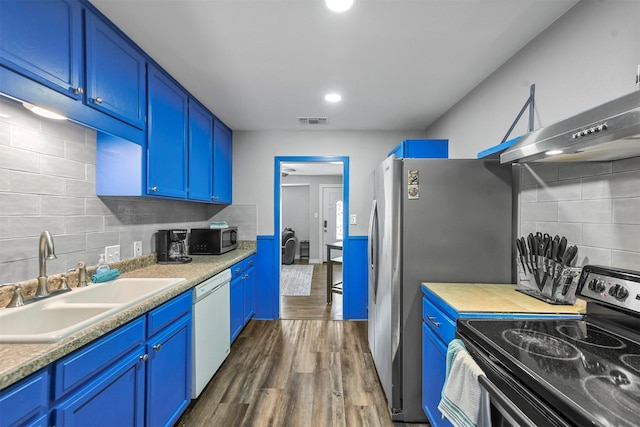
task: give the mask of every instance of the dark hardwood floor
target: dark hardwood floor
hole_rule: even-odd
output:
[[[367,323],[363,321],[342,321],[341,295],[334,294],[334,307],[326,305],[326,266],[316,265],[310,297],[281,297],[281,319],[272,321],[251,320],[232,345],[230,355],[197,400],[193,401],[176,425],[193,427],[224,426],[395,426],[389,415],[383,391],[377,377],[367,342]]]

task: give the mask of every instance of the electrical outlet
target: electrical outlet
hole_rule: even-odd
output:
[[[134,257],[142,256],[142,242],[140,241],[135,241],[133,244],[133,253]]]
[[[112,246],[109,246],[105,248],[105,254],[106,262],[108,263],[120,261],[120,245],[116,245]]]

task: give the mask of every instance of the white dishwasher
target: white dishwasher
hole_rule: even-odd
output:
[[[230,350],[230,290],[231,270],[227,269],[195,287],[193,291],[192,335],[191,398],[197,398],[226,358]]]

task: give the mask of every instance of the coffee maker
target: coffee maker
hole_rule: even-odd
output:
[[[156,242],[157,262],[160,264],[175,264],[188,263],[192,261],[191,257],[186,256],[186,243],[187,229],[175,229],[173,230],[159,230],[156,234]]]

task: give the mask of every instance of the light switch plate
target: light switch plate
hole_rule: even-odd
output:
[[[135,241],[133,244],[133,253],[134,257],[142,256],[142,242],[140,241]]]
[[[105,254],[106,262],[108,263],[120,261],[120,245],[116,245],[112,246],[109,246],[105,248]]]
[[[353,225],[357,225],[357,218],[356,214],[351,214],[350,217],[350,224]]]

